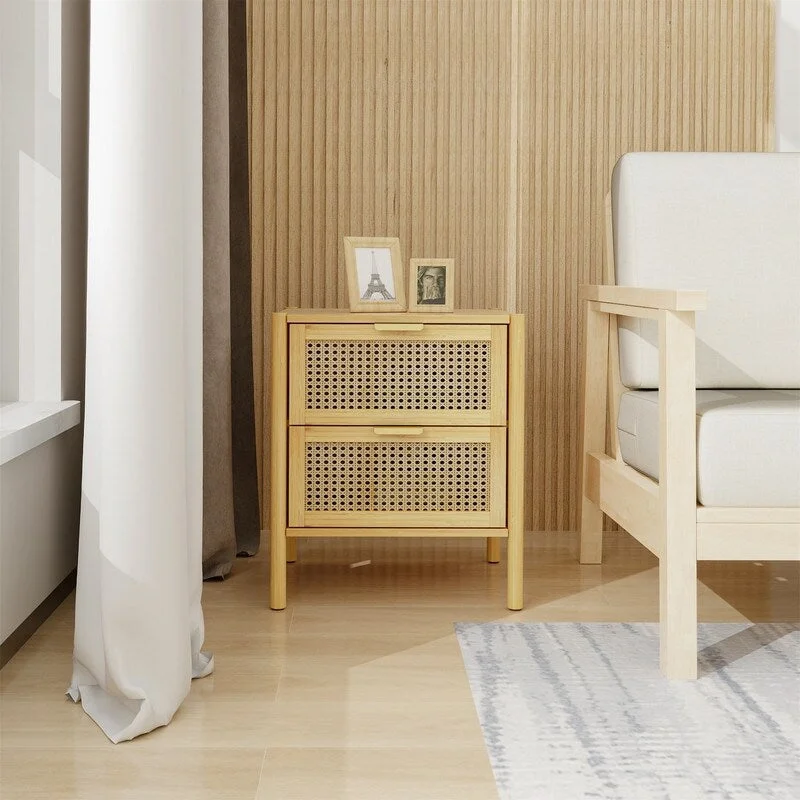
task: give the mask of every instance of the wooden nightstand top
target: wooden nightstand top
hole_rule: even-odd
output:
[[[341,309],[307,309],[289,308],[284,311],[288,323],[363,323],[367,324],[386,323],[463,324],[509,324],[511,315],[509,312],[497,310],[458,310],[454,312],[352,312]]]

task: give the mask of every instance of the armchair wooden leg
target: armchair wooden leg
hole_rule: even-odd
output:
[[[587,463],[588,453],[605,453],[607,402],[609,327],[608,315],[598,310],[595,303],[587,302],[585,321],[586,329],[585,364],[582,389],[583,399],[582,452],[580,491],[581,503],[580,542],[580,562],[586,564],[596,564],[602,561],[603,513],[586,495],[588,486]]]
[[[697,635],[697,599],[696,560],[691,559],[679,564],[675,559],[661,557],[659,561],[660,625],[660,660],[661,670],[666,678],[678,680],[693,680],[697,678],[697,660],[698,656]]]
[[[507,553],[507,609],[512,610],[521,610],[523,606],[523,564],[524,534],[522,520],[517,520],[509,525]]]
[[[487,537],[486,544],[486,560],[490,563],[499,563],[500,559],[501,538],[497,537]]]
[[[581,564],[600,564],[602,560],[603,530],[603,513],[598,506],[584,496],[582,500],[580,531],[580,555],[579,559]]]

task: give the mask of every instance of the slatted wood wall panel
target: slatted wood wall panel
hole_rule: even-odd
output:
[[[266,409],[263,362],[267,353],[265,313],[288,306],[348,307],[341,237],[348,235],[399,236],[404,263],[414,256],[456,257],[459,273],[456,306],[505,308],[508,280],[507,255],[510,95],[508,91],[512,37],[512,4],[493,0],[392,2],[369,0],[254,0],[250,4],[252,170],[256,408]],[[257,434],[263,442],[264,409]]]
[[[534,529],[560,530],[577,528],[577,479],[579,472],[579,377],[582,361],[582,317],[578,312],[577,291],[581,283],[602,282],[604,254],[604,198],[615,162],[624,152],[642,150],[770,150],[772,123],[772,10],[769,2],[749,0],[534,0],[520,4],[519,163],[517,284],[520,306],[528,315],[529,441],[533,508],[531,522]]]
[[[582,330],[576,295],[580,283],[601,280],[604,248],[603,199],[616,157],[630,150],[765,150],[771,147],[773,80],[773,10],[770,0],[334,0],[249,0],[250,98],[256,395],[262,483],[266,492],[264,428],[268,407],[268,312],[288,306],[347,307],[341,239],[346,235],[399,235],[405,263],[413,256],[455,257],[460,277],[456,307],[508,308],[528,313],[530,528],[567,531],[577,526],[578,396]]]

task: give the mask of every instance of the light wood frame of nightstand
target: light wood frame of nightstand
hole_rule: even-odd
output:
[[[271,424],[270,571],[270,607],[275,610],[285,609],[287,600],[287,563],[296,560],[296,538],[301,537],[487,537],[487,561],[499,563],[501,539],[507,539],[507,608],[517,611],[523,607],[524,469],[525,404],[524,399],[525,373],[525,323],[523,315],[497,311],[458,311],[454,313],[354,313],[337,310],[292,310],[272,314]],[[402,332],[413,338],[425,326],[504,326],[501,339],[492,331],[493,348],[501,341],[508,347],[505,365],[506,399],[502,416],[495,413],[491,421],[476,420],[465,424],[482,426],[490,432],[485,436],[475,433],[476,438],[496,441],[499,427],[505,434],[502,450],[505,456],[505,525],[501,527],[476,523],[459,525],[455,516],[447,525],[438,526],[421,516],[408,525],[398,525],[402,512],[394,512],[385,525],[366,527],[362,519],[351,527],[294,527],[290,525],[290,484],[306,478],[303,474],[292,477],[289,439],[294,425],[290,425],[290,359],[299,357],[298,337],[290,346],[292,325],[363,325],[365,331]],[[406,415],[401,420],[388,411],[384,419],[363,420],[367,425],[410,426],[417,424]],[[421,435],[454,429],[442,421],[426,419]],[[493,385],[492,406],[500,400],[500,394]],[[339,424],[351,426],[359,423],[354,420]],[[358,436],[371,438],[363,428]],[[316,421],[305,425],[319,427]]]

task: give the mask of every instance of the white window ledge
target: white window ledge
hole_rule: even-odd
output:
[[[4,464],[55,437],[80,423],[81,412],[79,401],[62,401],[60,402],[18,402],[0,403],[0,465]]]

